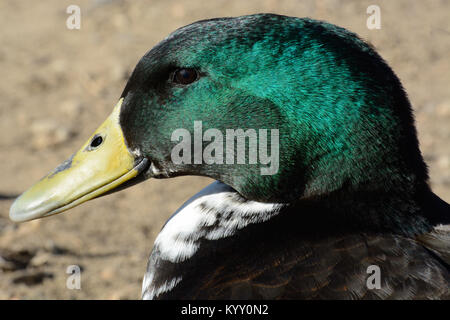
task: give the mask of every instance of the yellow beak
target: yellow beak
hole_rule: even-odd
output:
[[[117,104],[108,119],[99,127],[88,141],[82,146],[80,150],[16,199],[10,209],[10,218],[14,221],[25,221],[48,216],[62,212],[103,194],[117,187],[127,181],[135,177],[147,167],[148,160],[144,158],[137,162],[134,155],[127,148],[119,122],[120,111],[123,98]]]

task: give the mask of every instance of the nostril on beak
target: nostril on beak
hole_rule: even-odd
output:
[[[96,148],[102,144],[103,140],[102,136],[95,136],[92,140],[90,146],[90,148],[91,150]]]

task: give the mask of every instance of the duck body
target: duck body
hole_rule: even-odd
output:
[[[424,232],[425,238],[391,232],[356,223],[354,218],[342,219],[343,213],[312,203],[295,205],[258,203],[246,200],[225,184],[215,182],[200,192],[179,209],[163,228],[156,240],[143,283],[142,299],[352,299],[450,299],[450,291],[448,285],[450,280],[448,247],[437,249],[426,237],[437,239],[442,244],[449,240],[448,230]],[[381,278],[380,287],[371,286],[370,277],[374,266],[379,270]],[[310,219],[304,219],[305,213]]]
[[[449,286],[450,242],[449,238],[450,206],[433,194],[428,185],[427,168],[420,152],[410,103],[396,75],[372,47],[347,30],[324,22],[269,14],[200,21],[177,30],[148,52],[139,62],[129,80],[113,113],[76,154],[16,200],[10,211],[11,219],[22,221],[58,213],[90,199],[125,188],[149,178],[168,178],[183,175],[196,175],[210,177],[217,181],[194,196],[170,218],[156,239],[143,283],[142,298],[150,299],[446,299],[450,297]],[[172,155],[178,141],[170,138],[179,127],[195,138],[192,126],[200,120],[204,129],[225,132],[233,127],[248,130],[276,129],[278,134],[267,141],[269,151],[275,146],[278,152],[276,172],[261,174],[266,164],[202,162],[195,162],[196,151],[189,155],[194,161],[174,162]],[[373,288],[367,283],[374,267],[380,272],[380,288]],[[236,155],[239,150],[235,148],[220,151]],[[250,150],[243,159],[250,160]]]

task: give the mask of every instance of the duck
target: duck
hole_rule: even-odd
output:
[[[450,205],[431,191],[427,166],[420,151],[411,104],[399,79],[374,47],[346,29],[323,21],[272,14],[256,14],[245,16],[207,19],[179,28],[147,52],[137,64],[111,114],[78,151],[16,199],[10,209],[10,219],[19,222],[51,216],[98,197],[113,193],[149,179],[164,179],[187,175],[208,177],[216,180],[188,200],[167,221],[156,238],[142,284],[142,299],[450,299]]]

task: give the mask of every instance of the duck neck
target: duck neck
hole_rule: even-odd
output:
[[[235,242],[233,238],[251,225],[257,225],[268,221],[279,214],[286,205],[274,203],[265,203],[247,200],[226,184],[216,181],[191,198],[170,217],[155,240],[154,247],[148,265],[147,272],[144,278],[142,295],[144,299],[152,299],[171,291],[183,278],[183,274],[178,271],[189,269],[189,267],[183,269],[178,266],[193,266],[198,258],[203,259]]]
[[[351,186],[346,186],[325,195],[313,196],[297,201],[294,205],[311,214],[304,215],[310,221],[305,221],[312,229],[317,224],[325,225],[342,230],[365,232],[385,232],[410,236],[429,231],[433,225],[446,222],[441,220],[443,216],[450,217],[450,206],[434,194],[426,183],[405,190],[405,188],[377,189],[367,186],[356,189]],[[445,210],[446,214],[442,214]]]

